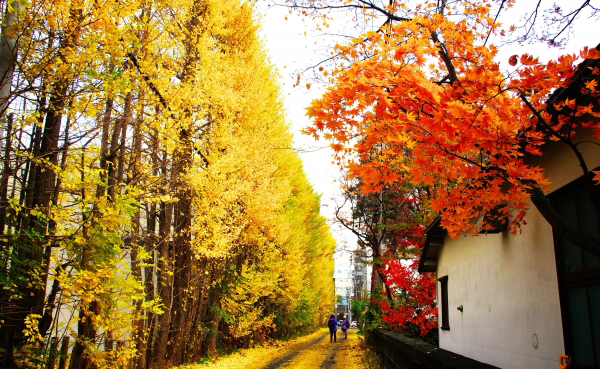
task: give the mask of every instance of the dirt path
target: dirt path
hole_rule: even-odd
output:
[[[343,338],[343,333],[338,330],[338,338],[336,343],[329,343],[329,331],[325,328],[308,336],[286,342],[281,342],[261,347],[241,351],[235,354],[220,358],[210,365],[197,365],[185,366],[191,369],[237,369],[329,369],[356,369],[363,368],[360,344],[356,329],[348,330],[348,339]]]
[[[321,344],[324,340],[328,338],[329,334],[325,333],[324,335],[318,337],[314,340],[300,345],[293,348],[293,350],[285,356],[281,358],[277,359],[266,365],[263,369],[277,369],[281,368],[290,367],[290,364],[293,363],[297,356],[303,353],[308,350],[314,349],[315,345]]]
[[[337,358],[339,352],[347,346],[348,339],[344,339],[341,331],[338,332],[338,338],[336,343],[329,343],[329,332],[325,331],[323,335],[314,340],[295,348],[294,351],[282,358],[269,363],[260,369],[306,368],[331,369],[336,368]],[[350,337],[355,332],[351,330]]]
[[[346,342],[346,341],[347,340],[344,339],[340,340],[334,345],[330,347],[325,359],[321,365],[320,364],[319,369],[330,369],[334,367],[336,363],[336,359],[339,352],[342,347],[341,343],[342,344]]]

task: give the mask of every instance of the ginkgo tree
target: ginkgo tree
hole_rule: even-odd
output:
[[[333,307],[332,254],[336,244],[320,211],[320,200],[308,183],[301,164],[291,147],[292,139],[280,99],[278,80],[259,39],[253,4],[239,1],[186,0],[141,2],[36,0],[28,2],[5,2],[2,36],[10,42],[0,55],[3,70],[0,116],[6,123],[1,142],[0,221],[0,367],[107,367],[162,368],[200,360],[222,349],[244,348],[269,338],[284,337],[314,328]]]
[[[529,55],[514,56],[509,63],[517,68],[511,73],[501,70],[496,57],[498,49],[487,41],[488,35],[494,32],[500,39],[504,32],[491,11],[491,2],[482,1],[451,3],[428,1],[409,11],[403,3],[393,2],[382,11],[390,14],[389,21],[379,30],[366,33],[349,44],[336,47],[339,57],[348,67],[336,69],[333,74],[332,85],[320,99],[314,101],[308,111],[315,124],[306,130],[316,137],[326,136],[340,155],[348,155],[353,176],[363,178],[380,174],[375,180],[363,182],[363,192],[375,192],[396,182],[394,178],[375,168],[385,165],[392,171],[401,171],[414,186],[426,186],[429,191],[427,206],[442,216],[442,224],[453,238],[462,233],[476,234],[492,225],[474,221],[486,217],[506,222],[513,232],[518,232],[531,201],[552,226],[584,250],[600,256],[600,241],[572,229],[556,213],[544,195],[549,183],[539,168],[526,163],[525,155],[540,155],[542,145],[548,140],[556,140],[568,146],[577,157],[590,186],[594,186],[591,173],[573,140],[579,129],[592,129],[596,139],[600,138],[598,127],[598,52],[594,47],[586,48],[576,55],[566,55],[544,64]],[[576,86],[579,96],[548,103],[548,99],[559,87]],[[360,161],[381,145],[393,152],[380,160]],[[594,206],[600,211],[596,191],[591,190]],[[411,17],[392,16],[398,9]],[[582,60],[585,73],[575,73]]]

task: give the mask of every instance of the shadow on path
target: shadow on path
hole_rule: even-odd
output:
[[[295,348],[295,351],[281,358],[275,360],[267,364],[263,369],[279,369],[284,365],[290,362],[299,354],[303,351],[310,348],[314,345],[319,343],[324,340],[329,338],[329,331],[321,337],[319,337],[312,341],[302,344]]]
[[[344,343],[348,341],[348,337],[344,338],[344,335],[342,331],[338,331],[337,344],[331,346],[327,355],[325,359],[318,369],[334,369],[337,362],[337,356],[340,350],[346,350]],[[348,329],[348,335],[352,334],[356,334],[356,329]]]
[[[342,345],[344,338],[340,339],[342,340],[338,339],[338,344],[332,345],[325,359],[321,365],[320,364],[319,369],[332,369],[336,362],[336,357]]]
[[[309,342],[301,344],[294,348],[292,352],[285,356],[267,363],[262,369],[280,369],[284,368],[295,369],[301,369],[297,366],[302,366],[302,369],[331,369],[335,368],[338,351],[343,350],[344,344],[347,340],[343,338],[343,334],[340,333],[336,344],[329,343],[329,332],[326,332],[325,334]],[[305,354],[302,359],[297,360],[297,355],[305,353],[315,358],[321,364],[312,366],[313,361],[310,368],[305,368],[307,363],[307,357]],[[316,355],[323,357],[323,359],[317,359]],[[320,354],[319,351],[324,353]]]

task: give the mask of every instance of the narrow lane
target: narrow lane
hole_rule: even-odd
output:
[[[329,337],[329,333],[327,331],[326,333],[309,342],[307,342],[296,347],[290,353],[283,357],[277,359],[266,365],[263,369],[269,369],[290,368],[297,356],[303,353],[308,350],[308,351],[313,350],[315,346],[320,344]]]
[[[323,369],[335,369],[345,367],[337,365],[340,357],[346,350],[350,349],[351,344],[358,340],[356,334],[356,330],[353,329],[348,332],[348,339],[343,338],[342,332],[338,330],[338,338],[336,343],[330,343],[329,338],[329,333],[326,329],[324,334],[318,338],[296,348],[295,351],[279,360],[269,363],[260,369],[302,369],[306,368]]]
[[[363,355],[356,329],[349,329],[348,334],[348,339],[344,339],[342,332],[338,331],[337,343],[330,343],[328,329],[324,328],[310,335],[285,342],[277,341],[267,345],[245,350],[220,358],[207,365],[187,365],[179,368],[200,369],[310,369],[355,369],[364,368],[362,361]]]

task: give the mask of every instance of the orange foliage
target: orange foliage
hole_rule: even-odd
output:
[[[307,131],[315,137],[328,137],[338,155],[349,158],[351,176],[363,179],[362,193],[378,191],[383,185],[396,183],[400,172],[415,186],[427,186],[431,193],[429,203],[431,209],[442,214],[442,224],[453,238],[461,233],[476,233],[480,230],[473,225],[487,212],[501,204],[500,213],[507,216],[512,231],[517,232],[523,221],[531,188],[548,189],[548,183],[540,168],[525,164],[525,154],[541,155],[540,147],[547,139],[568,140],[573,136],[562,134],[566,129],[573,133],[575,126],[574,116],[599,117],[597,104],[578,105],[577,101],[568,99],[555,105],[561,116],[553,121],[545,102],[557,88],[569,86],[581,58],[599,58],[600,54],[594,49],[584,49],[580,55],[565,55],[544,65],[531,55],[512,56],[508,62],[518,69],[508,76],[494,59],[498,49],[484,43],[488,32],[496,27],[487,7],[476,2],[465,2],[464,19],[454,22],[439,14],[420,15],[408,20],[387,25],[380,33],[371,32],[356,39],[348,45],[335,48],[342,58],[352,62],[348,68],[335,71],[333,85],[320,99],[313,102],[307,113],[315,122]],[[582,93],[598,100],[596,68],[591,68],[593,78],[585,82]],[[600,139],[597,119],[586,123]],[[382,153],[378,158],[369,157],[374,152]]]

